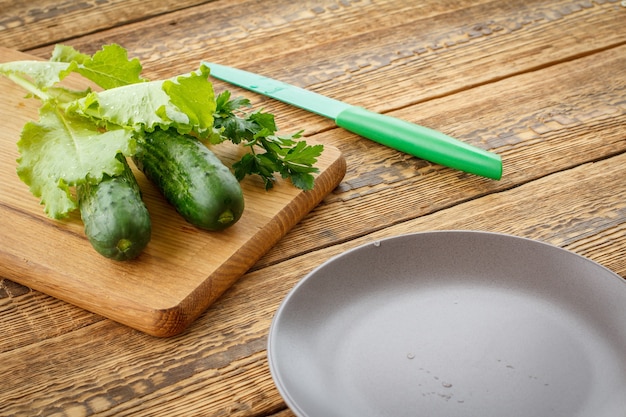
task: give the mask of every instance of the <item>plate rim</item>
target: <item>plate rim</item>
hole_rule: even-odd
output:
[[[561,255],[575,257],[598,268],[608,275],[612,276],[626,288],[626,278],[622,277],[614,271],[598,262],[573,251],[551,243],[527,237],[500,232],[462,229],[451,229],[449,230],[438,230],[411,232],[394,235],[372,240],[359,244],[329,258],[317,266],[298,280],[281,301],[272,318],[268,334],[267,347],[267,357],[269,370],[275,386],[288,407],[299,417],[308,417],[307,413],[292,396],[282,377],[277,364],[278,360],[274,357],[274,347],[279,326],[284,317],[285,311],[290,305],[291,300],[298,295],[299,291],[324,268],[338,259],[347,257],[357,251],[373,246],[381,246],[387,241],[402,239],[424,238],[433,235],[464,235],[498,237],[510,240],[517,240],[529,245],[533,245],[555,251]]]

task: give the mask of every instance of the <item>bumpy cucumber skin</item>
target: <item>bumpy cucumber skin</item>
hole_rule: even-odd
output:
[[[151,220],[147,209],[141,197],[140,189],[134,176],[124,157],[120,154],[116,157],[125,165],[123,174],[113,177],[106,175],[99,184],[87,184],[77,187],[78,202],[86,236],[95,250],[105,257],[120,261],[129,260],[135,258],[144,250],[151,238]]]
[[[189,223],[199,228],[214,231],[222,230],[235,224],[240,218],[244,209],[244,199],[240,184],[231,172],[214,153],[196,138],[169,130],[156,130],[147,134],[138,141],[138,149],[133,159],[138,167],[160,190],[167,200],[181,215]]]

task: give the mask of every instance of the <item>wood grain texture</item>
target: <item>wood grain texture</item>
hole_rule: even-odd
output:
[[[112,416],[179,416],[294,417],[276,390],[269,372],[265,350],[271,319],[283,298],[303,276],[328,259],[356,246],[399,234],[436,230],[465,229],[508,233],[558,245],[587,257],[626,277],[626,128],[625,112],[626,34],[623,24],[626,11],[619,0],[542,1],[460,0],[421,1],[383,0],[321,0],[289,1],[219,0],[185,9],[172,8],[168,13],[79,36],[57,39],[91,53],[104,43],[117,42],[143,61],[147,75],[155,78],[185,71],[205,59],[256,71],[356,104],[423,124],[504,155],[504,180],[497,182],[467,175],[400,154],[342,130],[318,116],[251,94],[254,105],[276,113],[279,125],[288,131],[302,128],[311,139],[340,149],[348,166],[343,181],[179,336],[155,338],[8,280],[0,281],[0,333],[9,337],[0,338],[0,373],[11,377],[11,384],[0,384],[0,404],[5,415]],[[71,13],[57,18],[70,32],[98,17],[88,13],[79,23]],[[29,47],[32,54],[48,59],[54,38],[45,46]],[[216,87],[244,93],[218,81]]]
[[[16,283],[3,277],[0,281],[0,315],[3,319],[0,323],[0,328],[4,337],[0,338],[0,354],[48,339],[66,334],[104,319],[104,318],[68,303]]]
[[[26,186],[19,181],[15,172],[15,161],[18,157],[15,145],[22,127],[27,121],[36,119],[37,101],[23,98],[25,92],[4,77],[0,82],[5,98],[0,104],[0,111],[7,119],[0,135],[2,168],[0,220],[4,234],[0,248],[0,275],[153,335],[170,336],[182,331],[294,225],[339,183],[345,172],[345,162],[338,149],[328,146],[318,161],[320,170],[313,190],[304,192],[282,180],[268,193],[259,181],[251,178],[242,182],[246,207],[242,220],[225,231],[209,233],[190,226],[168,205],[155,187],[140,174],[136,173],[153,223],[152,240],[140,257],[130,262],[114,262],[96,253],[86,240],[79,217],[75,214],[65,221],[54,221],[47,219]],[[240,147],[215,146],[213,151],[225,161],[237,160]],[[0,61],[17,60],[25,57],[0,48]],[[53,251],[49,245],[55,241]]]
[[[52,2],[45,0],[18,1],[12,0],[0,0],[0,46],[22,51],[49,44],[53,40],[58,41],[133,22],[140,21],[159,15],[172,10],[182,9],[204,3],[211,0],[181,0],[177,1],[165,0],[150,1],[142,0],[85,0],[81,1],[65,0]]]
[[[447,0],[416,5],[398,1],[342,1],[327,0],[300,2],[276,1],[271,9],[261,1],[240,0],[231,2],[214,2],[72,40],[70,44],[91,54],[105,43],[120,42],[155,72],[164,71],[160,66],[147,64],[170,58],[172,71],[182,72],[189,62],[208,60],[249,69],[381,112],[385,112],[490,82],[625,43],[626,35],[615,14],[623,13],[618,0],[581,2],[577,4],[564,0],[547,3],[539,0],[508,2],[477,0],[466,2]],[[51,45],[31,52],[42,57],[49,56]],[[289,117],[297,127],[301,121]]]
[[[617,26],[615,15],[624,12],[616,1],[579,2],[484,2],[461,3],[449,1],[415,7],[394,2],[344,2],[340,7],[333,2],[283,2],[277,15],[258,3],[242,1],[230,7],[220,1],[195,8],[193,16],[184,10],[152,20],[148,25],[123,27],[75,41],[75,46],[89,50],[102,43],[124,38],[124,45],[148,63],[175,56],[183,62],[209,59],[258,71],[342,99],[440,130],[471,144],[502,153],[504,160],[504,178],[499,183],[473,178],[394,151],[333,127],[331,122],[297,109],[258,97],[255,104],[273,110],[287,129],[304,128],[306,134],[337,147],[350,159],[347,175],[338,190],[290,233],[258,266],[313,249],[307,245],[328,245],[386,225],[388,221],[399,222],[554,172],[623,151],[624,106],[619,102],[624,93],[624,80],[613,75],[623,70],[626,31]],[[343,208],[362,198],[377,209],[353,224],[348,220],[355,212]],[[163,43],[142,43],[142,31],[162,33]],[[318,223],[320,213],[327,227],[307,227],[308,218]],[[331,35],[326,29],[328,22],[344,19]],[[366,16],[376,14],[376,24],[367,23]],[[381,161],[374,170],[368,160]],[[568,146],[552,146],[563,139]]]
[[[428,214],[483,195],[507,189],[561,170],[621,153],[626,150],[626,102],[626,78],[614,76],[626,68],[626,46],[611,50],[482,86],[423,104],[407,107],[389,114],[429,125],[438,125],[463,141],[491,149],[502,155],[504,168],[503,180],[496,182],[476,178],[405,156],[346,132],[329,131],[316,136],[321,141],[339,146],[351,163],[342,184],[312,213],[301,222],[259,262],[256,267],[277,262],[308,250],[307,243],[319,246],[348,240],[366,231],[385,227],[392,222],[400,222]],[[357,201],[373,209],[362,213],[345,209]],[[324,219],[325,229],[320,229],[314,225]],[[368,160],[380,161],[374,170]],[[414,115],[423,115],[415,120]]]
[[[85,414],[99,413],[118,416],[171,414],[186,415],[185,411],[205,416],[248,416],[268,413],[281,407],[281,400],[267,371],[266,340],[273,313],[294,284],[316,266],[348,249],[376,240],[401,234],[432,230],[472,229],[506,233],[535,239],[574,250],[626,277],[626,266],[623,261],[626,250],[626,212],[622,203],[626,197],[626,155],[619,156],[560,172],[507,191],[484,197],[378,231],[346,243],[319,250],[247,274],[233,285],[226,296],[217,301],[183,335],[165,339],[155,339],[138,332],[131,332],[109,321],[101,321],[83,329],[3,354],[6,371],[11,373],[15,385],[0,387],[0,398],[9,398],[5,409],[18,415],[32,403],[45,414],[60,412],[59,403],[66,409],[73,406],[83,409]],[[60,346],[72,342],[72,352]],[[19,366],[23,357],[30,358],[27,365]]]

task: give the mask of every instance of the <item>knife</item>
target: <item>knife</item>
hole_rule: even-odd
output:
[[[400,119],[370,111],[362,107],[351,105],[293,85],[250,72],[210,62],[203,62],[210,70],[210,75],[218,79],[295,106],[334,120],[338,126],[364,137],[405,153],[442,165],[473,174],[497,180],[502,177],[502,161],[499,155],[465,143],[435,130]]]

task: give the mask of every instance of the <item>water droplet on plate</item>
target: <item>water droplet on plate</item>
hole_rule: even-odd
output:
[[[408,359],[413,359],[415,358],[415,354],[411,353],[408,353],[407,356]]]

